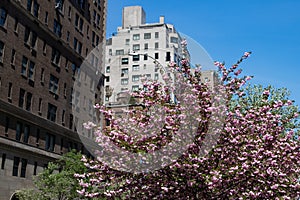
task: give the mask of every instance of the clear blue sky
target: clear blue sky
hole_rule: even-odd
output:
[[[146,13],[146,23],[158,22],[160,15],[165,16],[165,22],[174,24],[177,30],[187,35],[192,38],[204,47],[213,60],[225,61],[228,66],[232,64],[246,51],[252,51],[253,53],[249,59],[242,65],[244,75],[253,75],[254,79],[250,82],[266,85],[272,85],[276,87],[287,87],[291,92],[291,99],[296,100],[296,104],[300,105],[300,15],[300,0],[254,0],[250,1],[232,0],[188,0],[184,1],[174,0],[108,0],[107,32],[107,36],[116,31],[118,26],[121,26],[122,20],[122,8],[126,6],[139,5],[143,7]]]

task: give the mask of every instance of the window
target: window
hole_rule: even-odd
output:
[[[16,127],[16,140],[19,141],[20,141],[21,137],[22,125],[20,122],[17,122]]]
[[[48,104],[48,110],[47,119],[54,122],[56,121],[56,117],[57,107],[49,103]]]
[[[133,40],[139,40],[140,38],[140,34],[133,34]]]
[[[109,49],[109,55],[112,55],[112,49]]]
[[[14,31],[16,33],[18,33],[18,27],[19,21],[18,23],[18,18],[15,18]]]
[[[41,68],[41,72],[40,81],[42,83],[44,83],[45,76],[45,72],[44,68]]]
[[[93,9],[93,18],[94,26],[96,26],[96,14],[97,14],[95,9],[94,11]]]
[[[51,74],[50,74],[49,89],[49,91],[53,93],[58,94],[58,85],[59,79],[53,75]]]
[[[62,30],[62,26],[55,18],[54,20],[54,28],[53,29],[55,34],[59,37],[61,37],[61,36],[62,32],[61,34]]]
[[[157,41],[155,44],[155,49],[158,49],[159,47],[159,43]]]
[[[121,79],[121,85],[127,85],[128,83],[128,78],[124,78],[126,79]]]
[[[159,76],[160,75],[156,73],[154,76],[154,80],[158,80]]]
[[[128,62],[128,58],[122,58],[121,63],[122,64],[128,64],[129,60]]]
[[[110,81],[110,77],[108,76],[106,76],[106,82],[109,82]]]
[[[133,65],[132,67],[132,71],[138,71],[139,69],[139,65]]]
[[[61,122],[62,120],[62,125],[66,124],[65,123],[65,110],[63,110],[62,113],[62,117]]]
[[[16,50],[14,49],[12,49],[11,54],[11,65],[14,65],[15,63]],[[1,49],[0,51],[0,58],[1,56]]]
[[[70,114],[69,121],[69,129],[73,129],[73,116],[74,115]]]
[[[38,108],[38,112],[41,113],[42,109],[42,98],[39,98]]]
[[[13,168],[12,176],[18,176],[18,171],[20,160],[20,158],[18,157],[14,157]]]
[[[63,0],[55,0],[55,9],[60,10],[58,11],[62,11],[63,7]]]
[[[21,159],[21,172],[20,177],[25,177],[26,175],[27,160],[28,159]]]
[[[52,49],[52,55],[51,59],[52,63],[56,64],[54,65],[59,65],[60,61],[60,53],[57,49],[53,48]]]
[[[166,52],[166,61],[171,61],[171,59],[170,52]]]
[[[155,32],[155,38],[159,38],[159,32]]]
[[[78,27],[79,23],[79,16],[76,12],[75,17],[75,26]]]
[[[126,45],[129,45],[130,41],[130,39],[126,39],[125,42]]]
[[[155,53],[155,59],[159,59],[159,53]]]
[[[144,45],[144,49],[147,50],[148,48],[148,43],[145,43]]]
[[[133,85],[132,87],[132,91],[138,91],[139,89],[139,85]]]
[[[110,66],[107,66],[106,69],[106,73],[110,73]]]
[[[12,97],[12,84],[13,83],[9,82],[8,94],[8,98],[11,99]]]
[[[45,144],[45,150],[53,152],[51,151],[54,151],[55,143],[55,136],[47,133],[46,135]]]
[[[151,33],[144,33],[144,39],[151,39]]]
[[[34,162],[34,166],[33,175],[37,175],[37,162]]]
[[[6,22],[7,15],[7,11],[3,8],[0,8],[0,26],[3,26],[1,27],[5,26]]]
[[[6,154],[4,153],[3,152],[2,156],[1,169],[4,169],[5,168]]]
[[[116,55],[124,55],[124,50],[123,49],[121,50],[116,50]]]
[[[71,19],[72,12],[71,7],[72,6],[69,6],[68,11],[68,18]]]
[[[80,8],[84,10],[85,8],[85,1],[87,0],[77,0],[77,4],[81,7]]]
[[[27,10],[31,12],[32,2],[32,0],[27,0]]]
[[[34,73],[35,63],[31,61],[29,63],[28,77],[30,80],[34,80]]]
[[[70,40],[70,33],[71,32],[67,31],[67,37],[66,40],[68,44]]]
[[[38,18],[39,13],[39,9],[40,5],[38,4],[36,0],[35,0],[33,6],[33,15]]]
[[[144,54],[144,60],[148,60],[148,55],[146,54]]]
[[[83,30],[83,19],[81,17],[79,20],[79,29],[81,33]]]
[[[4,44],[1,40],[0,43],[0,62],[2,63],[3,62],[4,52]]]
[[[19,98],[19,107],[23,108],[25,97],[25,90],[21,88],[20,87]]]
[[[133,55],[132,59],[133,57],[133,61],[139,61],[139,55]]]
[[[45,18],[44,22],[47,26],[48,22],[48,12],[46,10],[45,14]]]
[[[123,75],[128,74],[128,68],[123,68],[125,69],[121,69],[121,76],[125,76]]]
[[[65,99],[67,96],[67,83],[64,83],[64,88],[63,92]]]
[[[171,37],[171,43],[178,43],[178,38],[174,37]]]
[[[101,15],[97,14],[97,17],[96,24],[98,28],[100,25],[100,16]]]
[[[8,133],[9,126],[10,120],[10,118],[6,116],[5,125],[5,135],[9,134]]]
[[[135,82],[139,81],[139,79],[140,75],[133,75],[132,77],[132,81]]]
[[[28,92],[27,91],[26,100],[26,109],[27,111],[31,111],[32,98],[32,94]]]
[[[28,143],[29,136],[30,132],[30,127],[27,125],[25,125],[24,128],[24,134],[23,141],[24,143]]]
[[[133,47],[133,51],[141,50],[140,49],[140,45],[138,44],[134,44]]]

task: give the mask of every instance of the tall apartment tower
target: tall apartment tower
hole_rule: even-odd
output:
[[[178,64],[183,56],[183,50],[181,47],[182,36],[175,30],[174,25],[165,23],[163,15],[160,17],[158,23],[146,23],[146,14],[141,6],[123,7],[122,26],[117,28],[117,33],[114,33],[111,38],[107,39],[106,46],[105,71],[106,80],[105,83],[105,103],[109,103],[120,102],[124,96],[124,91],[133,91],[141,87],[141,80],[143,76],[155,80],[162,81],[162,76],[160,72],[162,66],[166,67],[171,60]]]
[[[15,190],[27,187],[32,185],[32,177],[43,170],[47,163],[56,159],[71,149],[76,149],[88,154],[86,149],[77,133],[82,129],[81,121],[76,113],[86,113],[93,120],[93,104],[102,101],[101,87],[103,89],[103,76],[100,69],[103,62],[103,49],[101,45],[105,37],[106,9],[107,0],[0,0],[0,164],[0,199],[10,199]],[[80,87],[95,88],[95,91],[91,90],[90,94],[80,95]],[[90,133],[86,133],[85,138],[91,137]]]

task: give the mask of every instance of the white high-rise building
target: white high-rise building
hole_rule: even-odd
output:
[[[133,91],[142,86],[141,80],[144,76],[153,80],[163,81],[161,70],[168,72],[168,64],[172,61],[178,64],[183,57],[183,50],[181,46],[182,38],[179,33],[175,30],[174,25],[165,23],[163,15],[160,17],[158,22],[154,23],[146,23],[146,16],[142,6],[123,7],[122,23],[122,27],[118,27],[117,32],[112,35],[112,37],[107,40],[106,50],[105,71],[106,80],[105,81],[105,103],[121,102],[125,92],[123,91]]]

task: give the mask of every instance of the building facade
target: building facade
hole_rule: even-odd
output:
[[[121,102],[127,104],[121,100],[125,97],[124,93],[137,90],[142,86],[141,79],[146,78],[153,80],[163,81],[161,70],[163,70],[163,73],[168,73],[168,64],[172,61],[178,64],[183,57],[183,50],[181,46],[181,42],[183,39],[174,27],[174,25],[165,23],[163,15],[160,17],[158,23],[146,23],[146,14],[141,6],[123,7],[122,23],[122,27],[118,27],[117,32],[113,34],[111,38],[107,39],[105,65],[105,74],[106,78],[105,83],[105,103]]]
[[[103,41],[105,37],[106,8],[107,0],[0,0],[0,161],[1,165],[0,172],[0,200],[9,199],[13,194],[15,190],[32,186],[32,177],[41,171],[46,167],[48,162],[56,159],[71,149],[76,149],[88,154],[87,150],[78,134],[79,133],[86,138],[92,138],[91,133],[82,131],[82,120],[78,114],[89,116],[89,119],[96,120],[93,110],[93,104],[102,102],[103,77],[101,69],[103,57]],[[80,91],[87,91],[86,87],[90,89],[83,96]]]

